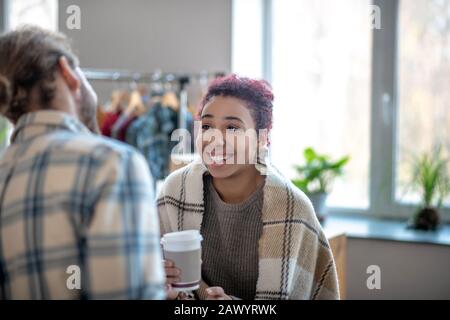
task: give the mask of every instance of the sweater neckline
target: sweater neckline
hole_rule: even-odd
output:
[[[213,184],[212,175],[206,174],[204,178],[204,182],[206,185],[207,190],[204,191],[208,192],[213,197],[213,201],[217,203],[227,211],[241,213],[245,211],[248,207],[255,204],[258,199],[262,198],[262,195],[266,181],[265,178],[262,183],[259,184],[257,188],[247,199],[242,202],[238,203],[228,203],[223,200],[218,193]]]

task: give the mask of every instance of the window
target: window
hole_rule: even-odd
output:
[[[397,201],[412,202],[418,203],[418,194],[405,193],[405,187],[408,183],[411,159],[415,155],[425,152],[429,152],[438,144],[442,145],[444,151],[450,151],[450,1],[436,0],[416,0],[412,1],[401,1],[399,13],[399,83],[397,136],[396,191]],[[445,204],[450,206],[450,197]]]
[[[274,128],[272,134],[272,159],[284,174],[291,178],[296,174],[292,166],[302,162],[302,151],[307,145],[336,157],[347,155],[351,157],[344,177],[337,180],[327,203],[331,211],[366,213],[382,216],[405,218],[411,216],[411,202],[418,203],[418,194],[406,193],[404,188],[410,177],[410,155],[430,150],[438,143],[449,153],[450,149],[450,33],[450,0],[349,0],[343,1],[321,0],[251,0],[264,8],[258,12],[271,12],[268,16],[263,14],[262,39],[261,52],[252,51],[254,62],[260,64],[264,77],[272,83],[275,93]],[[249,61],[249,55],[244,55],[251,36],[240,37],[235,35],[242,30],[234,29],[233,56],[237,59],[244,57]],[[233,61],[233,72],[245,73],[243,61]],[[377,10],[380,14],[380,29],[374,24],[373,15]],[[448,220],[450,198],[441,218]],[[243,23],[244,11],[235,16]],[[269,72],[264,68],[268,63],[271,67]],[[241,11],[251,9],[240,6]]]
[[[262,65],[262,56],[263,42],[262,38],[263,30],[263,4],[261,0],[250,0],[240,1],[238,0],[233,2],[232,24],[233,28],[232,47],[232,69],[238,73],[249,77],[260,78],[263,76]]]
[[[58,28],[58,0],[6,0],[6,10],[7,14],[6,19],[6,25],[8,30],[14,29],[23,24],[32,24],[40,26],[47,29],[56,31]]]
[[[328,206],[368,208],[369,204],[368,196],[370,96],[371,42],[370,20],[368,15],[369,1],[353,0],[340,1],[330,0],[287,0],[273,2],[273,48],[272,83],[276,96],[276,107],[274,111],[274,129],[272,134],[273,148],[273,159],[283,173],[290,177],[296,175],[292,167],[303,162],[303,149],[311,145],[320,152],[329,154],[335,157],[350,155],[351,159],[346,169],[346,175],[341,179],[337,179],[328,201]]]

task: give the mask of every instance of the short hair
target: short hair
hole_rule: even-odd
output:
[[[232,74],[227,76],[214,80],[209,87],[207,92],[202,101],[199,113],[200,115],[205,106],[213,97],[220,96],[237,98],[245,102],[251,113],[257,130],[262,129],[270,130],[272,127],[272,116],[274,96],[270,85],[267,81],[248,78],[244,77],[240,77],[235,74]]]

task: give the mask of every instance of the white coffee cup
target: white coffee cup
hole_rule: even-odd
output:
[[[182,291],[195,290],[199,288],[201,277],[201,242],[203,239],[198,230],[186,230],[186,231],[167,233],[162,237],[161,242],[163,249],[164,258],[173,261],[176,267],[181,270],[180,281],[172,284],[172,288],[177,291]]]

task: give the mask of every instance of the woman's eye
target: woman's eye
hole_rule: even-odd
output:
[[[202,130],[207,130],[211,128],[210,126],[205,124],[206,125],[202,125]]]
[[[240,130],[240,128],[238,127],[232,126],[228,126],[227,129],[227,131],[235,132]]]

